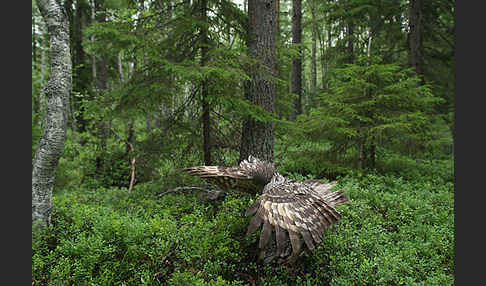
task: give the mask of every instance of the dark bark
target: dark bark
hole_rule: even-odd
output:
[[[87,60],[86,54],[82,45],[83,39],[83,35],[82,30],[86,22],[87,9],[90,8],[82,1],[75,1],[75,11],[71,11],[71,42],[73,43],[72,52],[73,74],[73,91],[84,95],[88,94],[89,87],[89,82],[91,81],[91,77],[89,67]],[[73,113],[77,114],[76,118],[71,119],[75,120],[80,132],[83,132],[87,131],[88,122],[84,117],[85,109],[79,97],[73,97]]]
[[[280,0],[276,0],[276,11],[277,21],[276,25],[277,29],[276,35],[277,39],[277,43],[280,36]]]
[[[93,62],[92,73],[93,81],[95,92],[95,97],[101,98],[104,96],[104,92],[107,90],[108,80],[108,71],[107,60],[106,56],[103,55],[98,57],[93,56]],[[108,137],[109,129],[109,122],[105,122],[104,118],[101,118],[96,125],[97,126],[96,135],[100,140],[100,148],[102,151],[106,150],[106,145]],[[104,0],[94,0],[94,8],[91,12],[95,13],[94,21],[101,23],[106,22],[106,10],[104,7]],[[96,168],[98,173],[104,173],[105,166],[104,161],[104,155],[99,153],[96,158]],[[95,60],[97,58],[101,59],[99,61]],[[92,19],[93,21],[93,15],[91,15]]]
[[[248,0],[248,7],[249,26],[248,51],[249,57],[256,61],[256,66],[250,67],[248,71],[251,81],[246,82],[245,87],[245,97],[252,103],[261,106],[265,111],[273,113],[274,109],[275,85],[273,78],[276,68],[276,5],[275,0]],[[266,161],[273,161],[274,139],[274,124],[271,122],[264,122],[258,121],[249,116],[243,121],[242,137],[240,153],[240,161],[252,155]]]
[[[376,144],[373,142],[371,142],[369,149],[369,162],[367,167],[374,169],[376,165]]]
[[[354,63],[355,58],[354,49],[354,24],[352,20],[349,20],[348,24],[347,25],[347,52],[348,54],[347,63],[351,64]]]
[[[424,4],[423,0],[409,0],[409,32],[408,37],[409,55],[409,65],[415,69],[415,71],[420,78],[421,79],[420,83],[421,85],[425,84],[424,75],[424,60],[423,37],[424,30],[423,15],[423,8]]]
[[[208,99],[209,94],[208,85],[208,79],[203,79],[201,87],[202,113],[203,137],[203,147],[204,159],[205,165],[211,165],[211,153],[210,112],[210,105]],[[208,39],[207,28],[202,26],[200,31],[201,37],[201,61],[200,63],[202,67],[207,66],[208,56],[208,47],[209,43]],[[202,22],[206,23],[208,22],[207,13],[207,0],[201,0],[201,18]]]
[[[33,160],[32,173],[32,224],[38,223],[42,226],[50,224],[50,211],[52,207],[52,191],[55,179],[57,165],[62,153],[66,136],[67,122],[67,115],[69,103],[69,95],[72,83],[72,66],[70,52],[69,29],[69,24],[66,12],[59,2],[54,0],[38,0],[37,4],[44,20],[47,25],[50,39],[50,78],[45,88],[46,108],[45,119],[42,134]]]
[[[298,95],[294,102],[295,108],[295,114],[293,114],[292,119],[295,119],[296,115],[302,114],[302,48],[298,46],[299,55],[292,59],[291,72],[291,93]],[[302,45],[302,13],[301,0],[293,0],[292,17],[292,24],[291,28],[292,32],[292,43],[295,45]]]

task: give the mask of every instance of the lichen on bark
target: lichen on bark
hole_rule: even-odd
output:
[[[49,53],[51,74],[48,82],[43,91],[46,103],[46,110],[42,134],[32,163],[32,224],[38,223],[42,226],[50,224],[50,213],[52,206],[52,189],[53,189],[57,165],[62,153],[66,136],[67,120],[67,112],[69,104],[69,95],[72,83],[72,68],[70,52],[69,31],[69,24],[66,13],[63,6],[60,1],[52,0],[36,0],[37,4],[44,20],[48,28],[50,47]]]

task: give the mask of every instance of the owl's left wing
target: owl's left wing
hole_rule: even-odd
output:
[[[331,204],[317,194],[312,188],[305,184],[299,182],[288,180],[284,180],[283,182],[266,185],[264,192],[246,212],[246,216],[255,215],[248,226],[247,235],[254,232],[263,224],[258,247],[263,248],[271,236],[273,227],[275,230],[275,234],[277,249],[281,252],[285,246],[287,230],[294,254],[299,253],[301,246],[300,235],[307,246],[311,250],[315,248],[315,243],[320,243],[326,229],[332,224],[340,220],[341,216]]]
[[[312,188],[319,196],[321,198],[327,202],[332,206],[345,203],[349,201],[349,198],[345,195],[343,190],[331,191],[331,190],[338,182],[334,181],[327,183],[317,179],[310,179],[303,182]]]

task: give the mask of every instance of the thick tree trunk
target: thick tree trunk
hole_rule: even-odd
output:
[[[302,114],[302,48],[298,47],[299,53],[297,57],[292,59],[291,72],[291,93],[298,95],[294,102],[295,108],[295,112],[292,116],[293,121],[297,115]],[[293,0],[292,17],[292,24],[291,28],[292,32],[292,43],[295,45],[302,45],[302,24],[301,26],[302,13],[301,0]]]
[[[257,61],[257,66],[251,68],[248,72],[251,78],[245,85],[245,97],[252,103],[261,106],[264,110],[273,113],[274,111],[275,84],[273,81],[276,67],[276,5],[275,0],[248,0],[248,6],[249,26],[248,53],[251,58]],[[266,161],[273,161],[274,139],[274,124],[271,122],[263,122],[255,120],[254,118],[248,117],[243,121],[242,137],[240,153],[240,161],[252,155]]]
[[[409,52],[409,65],[414,68],[417,74],[421,80],[420,84],[425,84],[424,75],[424,62],[423,39],[423,4],[424,6],[423,0],[409,0],[409,32],[408,36]]]
[[[66,136],[67,120],[67,114],[69,103],[69,95],[72,83],[72,66],[70,52],[69,29],[69,24],[66,12],[57,0],[37,0],[37,4],[47,26],[50,39],[50,78],[45,88],[46,108],[45,122],[43,128],[43,132],[38,145],[33,162],[32,175],[32,224],[38,223],[42,226],[50,224],[50,211],[52,207],[52,191],[55,178],[56,168],[63,151]]]

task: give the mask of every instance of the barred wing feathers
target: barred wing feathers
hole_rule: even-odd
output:
[[[250,176],[246,169],[238,167],[212,166],[196,166],[188,168],[183,169],[191,175],[200,177],[210,184],[217,186],[223,190],[233,189],[238,190],[245,192],[254,192],[255,186],[252,176]]]
[[[314,243],[320,243],[326,229],[332,224],[340,220],[341,216],[328,201],[320,197],[318,192],[314,191],[309,185],[285,178],[278,173],[273,180],[265,187],[263,195],[258,198],[253,205],[249,207],[245,214],[247,216],[254,215],[248,227],[247,236],[258,229],[261,224],[263,224],[262,232],[260,236],[259,247],[263,248],[271,237],[272,227],[275,228],[275,233],[277,248],[280,252],[285,244],[286,238],[285,230],[288,232],[294,255],[300,252],[301,242],[300,237],[301,235],[307,247],[312,250],[316,247]]]
[[[187,172],[192,175],[197,176],[205,180],[209,183],[217,186],[224,190],[232,189],[253,194],[261,191],[264,185],[270,181],[275,171],[274,165],[260,160],[257,158],[250,155],[248,159],[244,160],[237,166],[230,167],[220,166],[197,166],[184,169]]]
[[[344,194],[344,190],[333,191],[329,190],[333,187],[338,183],[335,181],[328,183],[326,183],[320,180],[315,179],[311,179],[304,182],[304,183],[311,187],[314,191],[318,193],[321,198],[333,206],[344,203],[348,202],[349,200]]]

